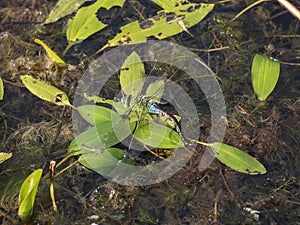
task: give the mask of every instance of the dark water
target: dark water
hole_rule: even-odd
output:
[[[300,62],[299,58],[300,36],[299,22],[275,2],[269,2],[258,5],[233,22],[229,22],[236,14],[249,5],[251,1],[234,1],[217,5],[204,21],[190,29],[193,37],[184,32],[166,40],[188,48],[206,62],[216,74],[225,98],[227,114],[227,128],[224,142],[237,147],[257,158],[267,169],[267,174],[254,176],[245,175],[232,170],[216,161],[200,173],[198,166],[204,147],[199,146],[193,157],[184,168],[167,180],[154,185],[142,187],[122,186],[106,179],[101,176],[78,165],[74,166],[55,179],[55,191],[58,208],[58,213],[54,213],[49,195],[49,181],[45,178],[40,182],[34,209],[33,224],[235,224],[298,224],[300,220],[300,199],[299,195],[300,181],[300,155],[298,149],[300,141],[300,88]],[[45,79],[63,90],[72,98],[77,83],[92,60],[95,51],[106,43],[126,21],[145,18],[154,15],[158,9],[153,3],[135,2],[127,2],[124,11],[115,14],[113,26],[107,28],[70,49],[64,57],[72,67],[60,68],[49,62],[40,48],[31,41],[32,36],[36,36],[45,42],[61,55],[67,44],[64,31],[66,19],[45,27],[26,23],[44,21],[54,4],[54,1],[16,1],[12,2],[0,1],[0,32],[0,71],[5,87],[5,98],[0,104],[1,128],[0,133],[1,151],[12,152],[14,157],[0,165],[0,221],[4,224],[13,224],[20,223],[17,214],[18,205],[17,198],[19,188],[25,178],[35,169],[43,168],[46,175],[51,160],[59,161],[65,157],[72,135],[71,110],[42,101],[23,88],[19,76],[27,74]],[[273,93],[262,103],[257,100],[251,86],[251,68],[252,58],[257,53],[263,54],[281,61],[281,69],[279,81]],[[200,140],[206,140],[209,134],[210,122],[210,113],[205,102],[199,101],[196,106],[201,115],[200,126],[201,131]],[[202,98],[202,92],[191,82],[174,78],[175,81],[186,87],[193,99]],[[145,70],[160,75],[174,73],[174,68],[169,68],[164,65],[148,64]],[[115,91],[113,80],[111,84],[103,94],[109,96]],[[290,1],[299,8],[299,1]],[[155,157],[145,156],[155,161]],[[61,167],[67,166],[72,159]],[[23,22],[18,24],[9,22]]]

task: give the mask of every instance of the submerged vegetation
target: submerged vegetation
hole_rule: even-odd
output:
[[[116,6],[110,1],[79,1],[75,8],[74,1],[61,1],[46,18],[53,6],[35,2],[30,9],[26,9],[28,2],[3,4],[0,14],[2,24],[0,41],[1,59],[0,97],[4,96],[1,102],[0,115],[2,119],[0,160],[1,184],[0,220],[3,224],[18,223],[18,214],[23,221],[31,220],[35,223],[51,223],[68,224],[72,223],[125,224],[206,224],[214,222],[220,224],[262,224],[266,223],[293,224],[299,222],[299,166],[300,154],[297,148],[300,142],[299,123],[300,104],[299,93],[299,37],[298,33],[300,22],[275,2],[267,2],[242,10],[256,1],[239,1],[194,3],[173,0],[165,1],[116,1]],[[200,101],[204,94],[180,70],[160,63],[141,63],[124,65],[115,79],[110,79],[100,96],[80,96],[90,102],[97,102],[98,106],[72,105],[76,87],[82,75],[96,56],[115,46],[140,43],[153,38],[167,40],[185,46],[202,58],[212,69],[221,86],[226,101],[227,115],[227,128],[224,143],[209,143],[210,113],[206,102]],[[142,95],[130,102],[130,98],[141,93],[144,75],[155,74],[177,83],[188,91],[195,104],[201,119],[199,126],[200,131],[198,145],[191,158],[182,169],[166,181],[143,187],[122,186],[94,173],[87,168],[106,176],[122,160],[128,164],[149,165],[172,156],[172,149],[186,145],[175,110],[167,105],[158,108],[164,87],[162,83],[151,83]],[[113,121],[128,120],[132,127],[118,134],[125,138],[132,133],[131,141],[135,138],[141,142],[146,149],[142,154],[136,154],[120,144],[120,136],[106,135],[112,128],[111,115],[115,115]],[[89,127],[73,140],[71,125],[71,110],[77,110]],[[197,166],[205,155],[203,146],[210,146],[218,159],[229,167],[224,166],[217,161],[201,172]],[[101,138],[104,154],[93,154],[99,147],[95,135]],[[121,89],[128,97],[120,100],[112,98]],[[139,106],[130,105],[134,110],[123,108],[121,101]],[[41,25],[26,22],[47,21]],[[264,174],[266,166],[268,174],[253,176],[247,174]],[[163,137],[159,145],[152,141]],[[158,135],[150,139],[154,129]],[[148,99],[155,94],[156,100]],[[156,114],[149,110],[154,107]],[[111,110],[113,105],[117,112]],[[48,173],[50,161],[52,166]]]

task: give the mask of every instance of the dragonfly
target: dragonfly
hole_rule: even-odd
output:
[[[135,96],[130,95],[126,95],[121,98],[121,102],[125,107],[130,108],[131,106],[131,112],[133,111],[137,113],[138,112],[145,111],[151,114],[155,114],[160,116],[170,121],[173,125],[176,131],[185,145],[188,144],[188,143],[181,130],[181,127],[179,122],[175,116],[170,113],[163,110],[158,106],[159,102],[156,100],[146,96],[139,95]]]

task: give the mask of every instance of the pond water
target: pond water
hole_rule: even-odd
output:
[[[203,171],[197,169],[205,147],[197,146],[193,156],[179,172],[164,181],[146,186],[120,185],[80,165],[76,164],[55,178],[55,197],[59,212],[54,212],[49,193],[49,180],[47,176],[50,160],[60,161],[66,156],[69,145],[73,138],[72,110],[46,102],[34,96],[24,88],[20,79],[20,75],[31,75],[47,81],[63,90],[72,100],[79,81],[93,60],[102,56],[102,51],[97,57],[93,54],[118,32],[121,26],[129,22],[153,16],[159,8],[150,1],[127,1],[123,10],[113,11],[113,24],[79,44],[71,47],[64,56],[67,66],[59,67],[45,56],[45,52],[31,40],[34,35],[45,42],[61,56],[67,44],[65,33],[67,19],[63,19],[56,23],[44,26],[35,23],[45,20],[56,1],[0,1],[0,75],[4,82],[5,92],[4,98],[0,103],[1,129],[0,134],[1,152],[9,152],[13,154],[11,158],[0,165],[0,220],[2,224],[21,224],[18,215],[18,192],[23,181],[34,169],[43,168],[44,176],[39,185],[32,220],[32,224],[294,224],[298,224],[300,220],[300,154],[298,149],[300,145],[300,77],[300,21],[292,16],[276,2],[265,2],[251,9],[234,21],[229,22],[234,16],[255,1],[225,1],[218,3],[210,14],[200,23],[188,30],[191,34],[184,32],[165,40],[183,46],[200,57],[216,74],[226,102],[227,121],[224,142],[236,147],[257,158],[268,169],[265,175],[248,175],[237,172],[227,167],[216,160]],[[197,85],[185,77],[174,67],[158,63],[145,64],[146,73],[160,75],[173,74],[173,80],[187,91],[195,103],[200,119],[200,131],[199,140],[208,140],[211,124],[210,118],[211,114],[202,92]],[[260,102],[254,94],[251,83],[251,65],[253,57],[256,53],[267,55],[280,61],[281,65],[280,77],[275,89],[265,102]],[[118,79],[111,79],[101,95],[107,98],[113,97],[118,89]],[[161,160],[149,153],[139,154],[139,160],[152,162]],[[60,168],[66,167],[76,160],[75,156],[63,164]],[[165,109],[173,113],[175,109],[166,105]],[[300,8],[299,2],[290,0],[294,5]],[[204,1],[209,4],[215,1]]]

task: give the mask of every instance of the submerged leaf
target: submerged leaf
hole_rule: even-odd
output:
[[[23,183],[19,194],[19,204],[18,214],[22,221],[25,222],[29,220],[32,214],[33,210],[34,203],[37,190],[43,170],[41,169],[37,169],[39,170],[36,170],[27,177]]]
[[[267,57],[257,54],[254,57],[252,65],[252,82],[253,88],[257,96],[260,101],[264,101],[271,93],[274,89],[278,80],[280,71],[280,64],[279,62]]]
[[[41,45],[45,50],[48,56],[54,61],[59,64],[64,65],[65,65],[65,63],[63,59],[62,59],[53,51],[42,41],[39,39],[34,39],[34,42]]]
[[[171,10],[160,11],[158,15],[147,20],[140,24],[137,20],[131,23],[126,25],[121,28],[122,32],[118,34],[111,40],[101,49],[98,52],[108,47],[116,46],[124,44],[136,44],[146,42],[147,37],[153,36],[159,39],[163,39],[187,30],[189,28],[200,22],[213,8],[215,4],[201,4],[190,3],[177,6]]]
[[[4,87],[3,82],[0,76],[0,100],[3,100],[4,94]]]
[[[126,58],[122,66],[120,73],[120,82],[122,91],[127,95],[135,96],[139,93],[140,93],[143,87],[145,78],[145,73],[144,66],[139,56],[136,52],[134,52]]]
[[[107,9],[108,10],[114,6],[117,6],[122,7],[122,4],[123,6],[125,0],[113,0],[115,1],[107,0],[98,0],[94,3],[86,7],[81,7],[83,8],[79,9],[75,17],[71,19],[69,19],[67,28],[66,32],[67,38],[70,44],[79,43],[84,40],[91,35],[99,31],[107,26],[107,24],[102,23],[97,17],[96,12],[97,14],[98,9],[103,8]]]
[[[261,163],[251,156],[237,148],[223,143],[217,142],[209,144],[208,145],[212,150],[216,157],[223,163],[229,167],[239,172],[254,175],[259,174],[263,174],[267,173],[265,168]]]
[[[48,17],[44,23],[45,24],[55,22],[60,19],[72,13],[78,9],[84,2],[90,1],[92,0],[59,0],[51,11]]]
[[[23,75],[25,76],[21,76],[21,79],[26,88],[32,93],[38,97],[46,101],[48,101],[61,106],[63,105],[72,106],[69,101],[67,96],[66,93],[53,86],[49,84],[44,81],[34,78],[28,75]]]

